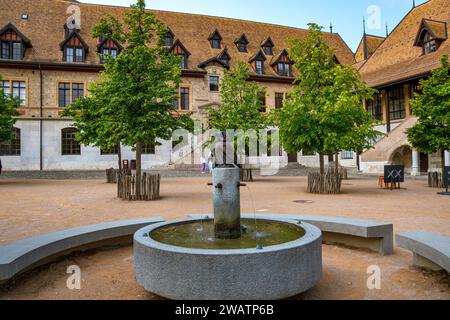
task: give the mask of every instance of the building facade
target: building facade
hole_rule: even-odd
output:
[[[101,54],[118,55],[125,45],[106,39],[93,39],[89,32],[102,16],[109,14],[121,19],[128,8],[87,4],[63,0],[41,0],[37,2],[25,0],[8,1],[0,0],[0,8],[7,8],[0,16],[0,74],[3,80],[0,84],[4,91],[21,98],[20,116],[15,126],[15,139],[0,146],[0,154],[5,170],[90,170],[116,166],[117,161],[116,150],[106,151],[94,147],[78,145],[73,139],[74,131],[71,120],[61,117],[62,110],[78,97],[88,94],[89,83],[95,81],[103,68]],[[297,75],[288,56],[287,38],[303,39],[308,35],[306,30],[239,20],[169,12],[153,11],[156,17],[166,24],[170,30],[165,40],[168,47],[175,53],[183,56],[182,69],[182,83],[179,90],[179,101],[175,107],[181,112],[192,112],[194,118],[205,121],[209,107],[220,107],[220,81],[225,71],[237,61],[246,61],[250,67],[250,78],[265,88],[266,111],[281,106]],[[172,163],[172,142],[163,141],[161,146],[144,148],[143,164],[144,168]],[[335,33],[325,33],[324,38],[336,51],[336,57],[342,64],[354,64],[354,55],[339,35]],[[123,159],[133,159],[132,147],[123,147]],[[297,160],[295,156],[290,156],[291,161]]]
[[[363,153],[361,157],[361,169],[366,172],[381,173],[385,164],[393,164],[404,165],[407,171],[413,175],[417,175],[431,171],[439,171],[441,167],[441,159],[440,154],[422,154],[413,149],[408,141],[406,131],[416,123],[417,119],[411,114],[410,101],[414,94],[421,91],[419,80],[428,77],[433,69],[439,68],[442,55],[450,54],[450,42],[448,38],[450,23],[450,15],[449,4],[448,0],[431,0],[412,9],[385,39],[378,38],[365,35],[362,40],[369,44],[365,51],[367,55],[362,54],[363,49],[358,50],[356,66],[367,85],[378,90],[378,94],[373,101],[366,101],[365,106],[380,123],[377,129],[387,135],[375,144],[374,148]],[[449,153],[446,152],[447,165],[450,165]],[[364,44],[359,47],[364,49]]]

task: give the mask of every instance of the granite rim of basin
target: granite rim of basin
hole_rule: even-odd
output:
[[[138,284],[147,291],[165,298],[177,300],[274,300],[288,298],[302,293],[314,287],[320,279],[322,274],[322,234],[320,229],[310,224],[304,223],[299,224],[285,219],[257,219],[287,224],[293,224],[305,230],[305,235],[297,240],[263,248],[221,250],[207,249],[197,249],[173,246],[156,241],[149,236],[153,231],[165,227],[201,221],[197,218],[191,218],[172,221],[148,226],[137,231],[134,236],[135,275]]]

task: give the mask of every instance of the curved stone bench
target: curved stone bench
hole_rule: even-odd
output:
[[[269,217],[289,220],[302,221],[313,225],[322,230],[323,243],[334,244],[341,244],[356,248],[363,248],[378,252],[383,255],[389,255],[393,253],[393,225],[386,223],[328,216],[298,215],[257,214],[256,217],[259,218]],[[205,217],[213,218],[213,215],[192,215],[192,217],[198,218]],[[244,218],[254,218],[256,215],[243,215]]]
[[[416,266],[436,271],[445,270],[450,274],[450,238],[435,233],[423,231],[417,231],[413,232],[409,232],[397,234],[396,239],[397,246],[413,252],[413,265]]]
[[[132,243],[133,236],[136,231],[146,226],[165,221],[159,218],[145,218],[141,219],[126,220],[93,225],[70,229],[26,239],[17,241],[4,246],[0,246],[0,283],[11,279],[19,274],[55,260],[56,258],[81,250],[85,250],[97,248],[107,245],[112,245]]]

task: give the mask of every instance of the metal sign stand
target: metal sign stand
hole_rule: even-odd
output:
[[[450,196],[449,188],[450,182],[450,167],[448,166],[444,168],[444,176],[443,174],[444,183],[446,191],[438,193],[439,195]]]

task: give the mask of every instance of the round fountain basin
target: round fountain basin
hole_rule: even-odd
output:
[[[304,222],[300,225],[282,220],[243,220],[242,225],[248,227],[241,239],[227,240],[216,240],[213,236],[213,225],[211,220],[186,219],[173,222],[154,225],[139,230],[134,237],[135,274],[137,282],[148,291],[168,299],[193,300],[269,300],[291,297],[306,291],[314,286],[320,279],[322,272],[321,230]]]

